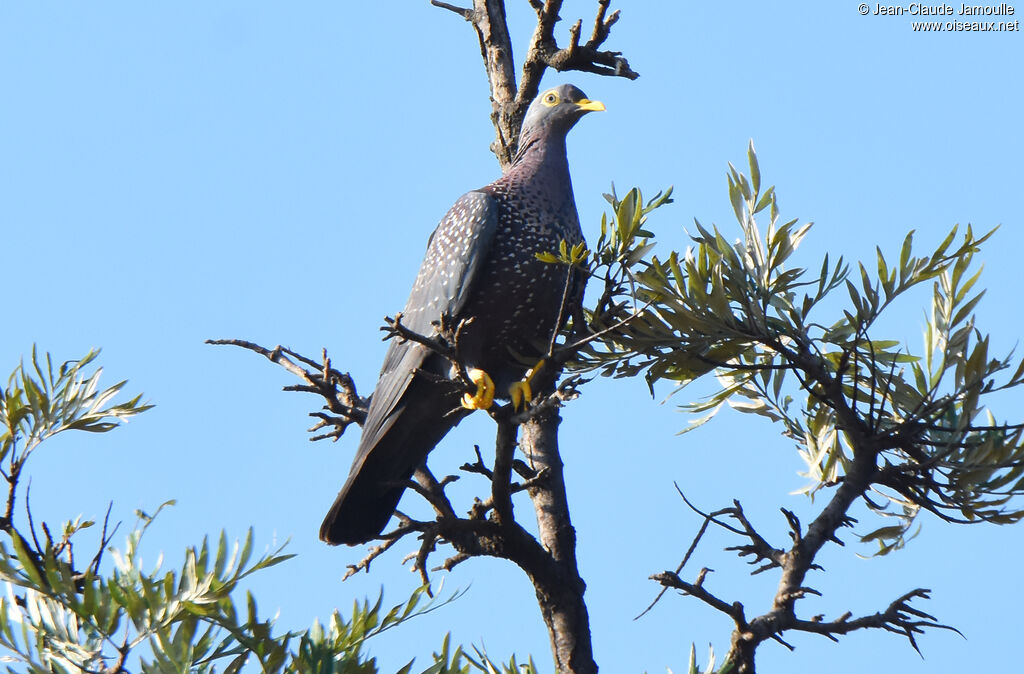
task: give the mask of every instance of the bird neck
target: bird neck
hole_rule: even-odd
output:
[[[513,180],[532,182],[535,178],[546,182],[569,181],[569,170],[564,136],[550,135],[540,137],[524,134],[520,141],[518,151],[505,175]]]

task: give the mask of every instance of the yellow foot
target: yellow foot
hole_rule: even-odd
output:
[[[532,395],[531,382],[536,373],[544,366],[545,362],[542,358],[534,367],[529,370],[521,381],[513,383],[509,388],[509,395],[514,409],[519,410],[525,407],[532,399]]]
[[[465,393],[461,402],[464,408],[472,410],[483,409],[488,409],[493,405],[495,390],[495,386],[490,376],[482,370],[473,368],[468,371],[469,378],[478,387],[474,394]]]
[[[515,382],[509,386],[509,395],[514,409],[518,411],[524,407],[532,398],[532,391],[529,381],[525,380]]]

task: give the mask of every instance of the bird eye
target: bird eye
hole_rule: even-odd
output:
[[[549,92],[544,95],[543,102],[549,105],[553,105],[558,102],[558,97],[556,93],[552,92]]]

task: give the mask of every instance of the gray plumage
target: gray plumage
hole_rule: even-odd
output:
[[[587,100],[583,92],[569,84],[543,92],[529,107],[522,126],[518,152],[507,172],[497,181],[461,197],[447,213],[429,239],[425,256],[402,315],[402,324],[418,334],[431,335],[443,312],[458,321],[471,318],[460,334],[459,345],[466,367],[482,369],[494,380],[498,397],[506,397],[509,386],[523,377],[528,367],[544,354],[543,349],[581,298],[584,280],[577,273],[569,281],[568,306],[564,307],[567,267],[536,260],[536,253],[557,250],[562,239],[571,244],[583,241],[572,191],[565,143],[567,131],[588,111],[604,109],[602,104]],[[395,339],[390,344],[363,428],[360,443],[347,480],[321,526],[320,538],[329,544],[361,544],[380,534],[393,513],[409,478],[434,447],[469,411],[461,407],[462,390],[449,379],[453,374],[447,360],[422,345]]]

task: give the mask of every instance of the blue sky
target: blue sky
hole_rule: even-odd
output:
[[[109,383],[124,378],[158,407],[107,437],[58,437],[30,468],[36,520],[101,515],[111,498],[119,519],[176,497],[178,506],[163,514],[149,544],[173,563],[183,547],[223,528],[236,537],[253,525],[261,545],[289,540],[296,558],[253,583],[262,610],[294,629],[386,587],[386,601],[401,601],[418,582],[395,555],[376,561],[372,574],[338,582],[360,550],[326,548],[315,539],[320,520],[344,479],[357,437],[311,445],[303,433],[316,400],[280,391],[289,376],[251,354],[203,345],[206,338],[238,337],[315,354],[324,346],[368,394],[385,349],[376,328],[404,302],[431,229],[459,195],[496,177],[486,84],[473,31],[459,18],[419,0],[399,3],[97,3],[0,3],[0,252],[7,303],[0,338],[0,371],[11,370],[34,343],[64,359],[100,345]],[[609,184],[655,191],[674,184],[676,201],[651,222],[665,250],[686,246],[684,227],[695,218],[735,231],[724,178],[728,160],[740,166],[749,138],[758,148],[764,180],[777,186],[783,215],[816,222],[796,261],[816,269],[824,252],[872,262],[876,245],[893,252],[911,228],[923,252],[958,222],[1001,229],[982,255],[987,291],[978,322],[1003,352],[1020,340],[1022,38],[1020,33],[914,33],[910,17],[859,15],[856,2],[630,3],[606,46],[623,51],[641,76],[636,82],[549,72],[545,83],[574,82],[609,110],[583,119],[568,142],[583,231],[594,240]],[[650,399],[642,381],[599,381],[564,412],[562,443],[598,662],[606,672],[683,670],[690,642],[727,649],[730,622],[690,598],[668,596],[644,619],[633,621],[658,590],[646,577],[677,564],[700,523],[680,502],[671,482],[709,510],[739,499],[768,538],[786,536],[779,505],[810,518],[812,504],[789,493],[803,484],[794,447],[765,422],[730,414],[688,436],[674,435],[687,421],[673,405]],[[810,579],[825,597],[806,601],[805,614],[873,613],[915,586],[933,589],[933,600],[919,607],[962,630],[968,639],[938,631],[919,638],[925,660],[893,634],[854,634],[837,645],[813,636],[790,635],[795,654],[769,642],[758,654],[762,671],[939,672],[1009,667],[1013,650],[1005,648],[1022,601],[1018,562],[1024,548],[1020,528],[955,527],[924,517],[921,535],[897,555],[873,560],[850,532],[819,560],[829,573]],[[448,629],[459,644],[482,644],[496,657],[531,654],[547,668],[547,640],[528,581],[506,563],[481,558],[462,565],[445,577],[446,588],[470,588],[460,601],[370,645],[387,672],[417,656],[422,666]],[[767,610],[777,577],[749,577],[744,563],[719,551],[734,542],[715,534],[693,564],[715,568],[710,587],[755,613]],[[487,419],[471,418],[431,456],[436,473],[452,471],[492,436]],[[924,304],[907,304],[890,325],[895,338],[919,345]],[[508,11],[520,56],[532,29],[528,3],[512,2]],[[565,2],[560,39],[576,16],[591,20],[594,2]],[[999,400],[1003,417],[1022,409],[1018,394]],[[863,534],[875,520],[861,512]]]

